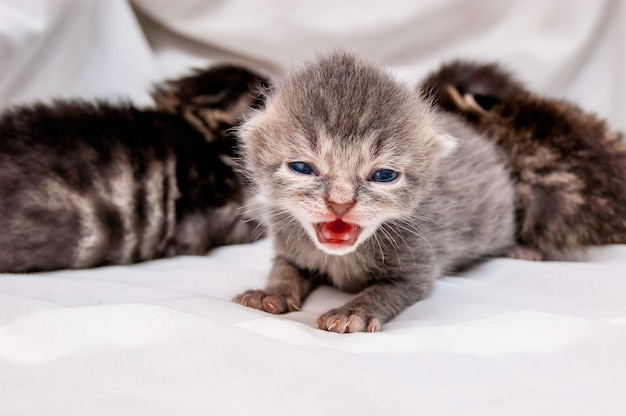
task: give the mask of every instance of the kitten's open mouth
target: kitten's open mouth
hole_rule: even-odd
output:
[[[340,218],[334,221],[330,222],[317,223],[315,227],[318,240],[320,243],[329,245],[352,246],[357,240],[363,228],[355,224],[343,222]]]

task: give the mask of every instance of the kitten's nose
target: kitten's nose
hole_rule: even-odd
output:
[[[330,209],[337,217],[341,217],[346,214],[349,209],[354,205],[354,202],[344,203],[339,203],[331,201],[327,201],[327,203]]]

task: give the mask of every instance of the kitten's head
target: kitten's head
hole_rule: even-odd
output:
[[[249,106],[256,107],[262,105],[263,95],[262,88],[268,84],[268,80],[261,76],[250,71],[243,67],[234,65],[219,65],[209,67],[205,69],[196,69],[191,75],[177,79],[169,80],[155,86],[151,94],[156,106],[159,110],[176,114],[183,117],[210,141],[219,136],[229,127],[237,121]]]
[[[318,248],[327,253],[340,255],[352,252],[378,229],[381,223],[410,216],[423,198],[436,173],[438,161],[455,147],[454,139],[438,131],[430,108],[420,97],[397,82],[387,73],[346,53],[334,53],[290,74],[276,86],[264,109],[254,112],[238,131],[243,139],[243,154],[247,173],[276,210],[287,212],[298,220]]]

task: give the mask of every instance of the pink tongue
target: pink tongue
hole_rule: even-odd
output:
[[[347,223],[339,219],[332,222],[326,222],[321,225],[321,235],[326,239],[330,241],[341,241],[343,242],[352,240],[356,237],[357,228],[355,225]]]

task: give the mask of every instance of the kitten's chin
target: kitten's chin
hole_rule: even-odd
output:
[[[345,222],[339,219],[334,221],[318,223],[314,225],[317,245],[321,250],[329,254],[338,255],[342,255],[350,253],[357,249],[360,234],[363,230],[363,228],[355,224]]]

